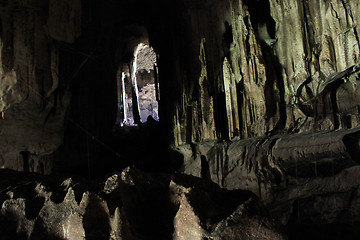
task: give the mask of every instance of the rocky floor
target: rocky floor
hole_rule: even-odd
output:
[[[182,154],[184,163],[180,171],[187,174],[204,178],[216,183],[225,189],[232,190],[239,189],[252,191],[258,197],[271,217],[281,222],[287,229],[289,239],[359,239],[360,214],[360,202],[359,127],[355,128],[332,131],[311,132],[294,134],[278,134],[236,141],[211,141],[180,146],[176,150]]]
[[[125,240],[150,239],[174,239],[178,240],[199,239],[314,239],[356,239],[360,236],[359,225],[356,221],[358,214],[356,206],[360,206],[359,195],[355,188],[351,195],[347,211],[351,209],[354,219],[350,225],[348,216],[339,214],[345,212],[342,199],[346,198],[347,192],[334,194],[310,196],[294,201],[290,198],[287,204],[293,203],[293,207],[287,222],[281,222],[281,218],[272,217],[274,211],[250,191],[240,190],[227,190],[207,180],[184,174],[171,174],[147,173],[135,168],[127,168],[121,172],[115,172],[102,179],[90,182],[80,178],[72,178],[27,174],[6,170],[0,170],[0,239],[121,239]],[[286,202],[275,211],[284,215],[288,213]]]
[[[98,166],[99,179],[88,181],[76,174],[68,174],[72,177],[48,176],[0,169],[0,239],[174,239],[178,240],[197,239],[334,239],[360,239],[360,184],[359,147],[358,143],[360,128],[326,131],[314,133],[278,134],[236,141],[211,141],[180,146],[172,152],[166,151],[159,144],[160,140],[150,141],[155,134],[145,125],[137,128],[125,128],[118,130],[119,136],[114,134],[114,143],[122,149],[121,156],[132,156],[118,166],[113,162],[108,164],[104,162]],[[111,169],[125,169],[120,172],[114,172],[106,175],[102,172],[111,172]]]
[[[2,206],[0,213],[0,239],[286,239],[286,229],[269,217],[255,195],[248,191],[230,191],[219,188],[217,185],[195,177],[181,174],[148,174],[136,169],[128,168],[121,173],[113,173],[103,180],[88,182],[80,179],[48,177],[37,175],[19,173],[6,170],[0,171],[0,199]]]

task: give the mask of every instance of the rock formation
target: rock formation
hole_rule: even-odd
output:
[[[226,191],[204,180],[183,175],[159,175],[153,176],[135,169],[126,168],[122,173],[114,173],[105,181],[98,181],[91,184],[84,182],[79,182],[71,178],[63,179],[55,179],[33,175],[24,175],[2,170],[1,187],[1,203],[0,220],[1,226],[8,226],[0,228],[1,239],[155,239],[233,239],[253,239],[253,237],[267,239],[285,239],[283,230],[277,222],[266,216],[258,200],[250,191]]]
[[[360,236],[359,192],[360,120],[359,60],[360,2],[347,0],[173,0],[132,0],[65,0],[61,1],[49,0],[2,0],[0,4],[0,167],[21,172],[0,171],[0,189],[1,211],[0,238],[42,239],[46,238],[63,239],[227,239],[303,239],[313,237],[354,239]],[[104,182],[95,179],[115,171],[119,171]],[[53,174],[73,176],[64,182]],[[93,181],[75,180],[75,176],[88,178]],[[48,177],[29,173],[52,175]],[[12,226],[4,229],[5,222]]]

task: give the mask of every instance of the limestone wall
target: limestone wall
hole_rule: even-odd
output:
[[[340,105],[350,100],[344,99],[339,89],[333,89],[337,98],[321,104],[317,99],[327,79],[336,73],[344,70],[358,63],[359,53],[358,28],[359,4],[355,1],[317,1],[313,0],[305,1],[242,1],[207,1],[202,5],[195,6],[188,3],[187,10],[182,15],[186,29],[183,41],[188,43],[183,47],[189,50],[181,55],[188,60],[178,77],[183,90],[174,115],[174,137],[176,145],[186,142],[220,138],[234,139],[265,135],[266,133],[282,131],[291,132],[312,131],[356,126],[359,122],[357,106],[357,75],[353,76],[353,85],[341,85],[341,89],[347,89],[347,95],[354,96],[345,111]],[[348,118],[346,124],[344,118]]]
[[[81,8],[81,1],[62,1],[59,6],[57,1],[32,1],[7,1],[0,3],[0,110],[1,114],[0,125],[0,167],[35,172],[50,173],[52,166],[45,160],[62,144],[64,119],[65,111],[69,103],[70,95],[59,83],[59,47],[55,40],[61,41],[65,43],[72,43],[80,32]],[[21,152],[29,156],[24,158]]]

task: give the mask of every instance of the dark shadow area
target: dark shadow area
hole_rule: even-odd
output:
[[[323,89],[318,95],[318,96],[314,102],[314,117],[315,121],[314,125],[314,129],[318,129],[318,122],[326,118],[330,119],[334,125],[334,129],[339,129],[340,126],[345,127],[351,127],[351,123],[347,121],[346,116],[342,116],[345,114],[339,111],[338,106],[337,91],[342,84],[347,80],[350,75],[357,73],[360,69],[355,65],[346,69],[341,72],[336,73],[328,77],[322,85]]]
[[[159,122],[154,120],[150,115],[145,123],[141,123],[137,126],[126,126],[115,128],[111,135],[104,141],[113,149],[117,156],[109,157],[109,159],[114,159],[114,161],[102,166],[103,167],[102,172],[104,174],[115,170],[120,171],[129,165],[146,171],[159,172],[171,172],[178,168],[180,164],[180,159],[170,157],[174,155],[162,138],[161,131],[161,126]]]
[[[15,239],[20,240],[25,240],[27,239],[27,235],[24,229],[23,229],[18,232],[19,218],[19,217],[15,211],[7,211],[5,212],[1,212],[0,217],[0,239],[3,240],[11,240]]]
[[[3,20],[0,20],[0,37],[2,41],[2,48],[1,61],[5,72],[9,71],[14,68],[14,54],[13,39],[13,35],[7,34],[3,34],[12,30],[12,25],[10,24],[3,24]]]
[[[23,162],[23,171],[25,172],[29,172],[29,166],[30,156],[30,152],[26,151],[21,151],[20,154],[22,156]]]
[[[239,134],[240,138],[244,138],[245,136],[245,132],[244,128],[247,126],[245,125],[246,119],[244,115],[243,117],[243,113],[242,109],[244,108],[244,83],[245,82],[241,81],[236,85],[237,96],[238,110],[239,128],[240,126]]]
[[[131,231],[134,235],[140,239],[157,239],[161,240],[172,239],[172,235],[174,230],[173,222],[177,209],[171,202],[169,198],[169,186],[170,180],[163,176],[154,174],[150,176],[146,174],[138,176],[136,175],[138,170],[134,170],[135,174],[133,179],[134,181],[134,186],[125,184],[120,187],[122,194],[123,204],[126,217],[128,220]]]
[[[203,228],[209,231],[213,231],[212,227],[216,226],[216,224],[229,216],[243,203],[251,198],[258,199],[252,192],[244,190],[229,190],[223,189],[213,182],[192,176],[180,174],[175,175],[173,180],[175,183],[190,189],[190,192],[185,195],[192,206],[195,213],[199,218]]]
[[[233,30],[231,25],[226,21],[225,24],[225,31],[222,37],[223,39],[223,48],[225,57],[231,62],[230,51],[231,43],[233,43]]]
[[[71,188],[74,192],[75,198],[75,200],[79,205],[81,201],[84,193],[90,190],[92,190],[98,192],[99,190],[99,186],[95,185],[96,181],[94,182],[93,182],[81,177],[76,177],[72,176],[70,179],[67,175],[67,177],[55,178],[55,181],[51,182],[47,181],[47,184],[46,189],[52,193],[50,197],[51,201],[57,204],[63,203],[66,195],[68,192],[68,190],[71,186]]]
[[[360,134],[359,132],[355,132],[357,133],[347,134],[342,140],[345,146],[348,153],[355,162],[360,163]]]
[[[249,191],[245,191],[239,190],[230,191],[222,189],[218,189],[215,191],[210,192],[206,192],[202,189],[198,188],[193,188],[187,196],[196,214],[200,218],[200,222],[204,224],[203,228],[204,226],[208,231],[210,226],[217,223],[231,215],[236,209],[240,205],[255,195]]]
[[[169,140],[166,135],[170,135],[165,127],[167,123],[154,121],[159,119],[161,114],[171,114],[160,110],[161,73],[160,64],[155,66],[158,55],[158,49],[152,49],[153,54],[148,50],[139,50],[139,63],[136,68],[134,65],[137,47],[141,44],[148,45],[148,49],[154,45],[159,46],[159,41],[169,41],[157,38],[164,35],[162,16],[170,14],[159,7],[170,7],[163,0],[154,3],[144,2],[116,2],[91,1],[83,3],[84,13],[84,26],[92,26],[82,29],[81,37],[69,46],[62,46],[59,51],[59,69],[61,81],[72,93],[71,102],[65,120],[64,143],[60,150],[56,160],[56,172],[82,176],[92,180],[101,177],[110,172],[123,170],[126,166],[134,166],[147,171],[172,171],[176,168],[166,159],[170,159]],[[145,122],[148,112],[156,113]],[[122,72],[126,75],[125,83],[119,84],[122,80]],[[133,118],[132,126],[126,122],[129,117]],[[140,61],[147,56],[151,56],[151,60]],[[136,82],[132,77],[135,68]],[[152,11],[148,11],[147,7],[151,7]],[[87,16],[93,12],[95,16]],[[102,36],[107,36],[105,41]],[[131,105],[139,107],[127,107]]]
[[[178,157],[174,158],[174,152],[169,148],[168,144],[164,139],[162,133],[162,125],[149,116],[146,123],[140,123],[136,126],[117,126],[113,127],[112,131],[101,138],[95,138],[87,137],[88,147],[85,151],[88,154],[87,161],[78,162],[75,166],[62,171],[68,174],[80,176],[91,179],[101,178],[110,172],[116,171],[120,172],[125,168],[129,166],[138,168],[145,171],[162,172],[172,172],[180,167],[182,161]],[[96,155],[92,155],[95,145],[98,152]]]
[[[206,179],[204,180],[209,180],[210,182],[211,178],[210,169],[209,164],[206,158],[206,156],[202,155],[201,156],[201,178]]]
[[[268,33],[271,38],[275,38],[275,31],[276,23],[270,14],[270,5],[269,0],[245,0],[244,2],[248,7],[248,8],[250,15],[251,22],[253,26],[254,31],[259,35],[259,31],[262,26],[262,25],[266,25],[266,29]]]
[[[288,233],[288,239],[291,240],[317,239],[338,240],[349,240],[360,239],[360,225],[356,229],[354,226],[350,226],[346,224],[337,223],[331,224],[317,225],[313,224],[299,223],[295,224],[291,223],[287,225]]]
[[[303,113],[308,117],[313,117],[315,113],[314,112],[314,105],[315,97],[311,89],[307,84],[311,83],[313,79],[311,78],[313,77],[309,77],[301,84],[300,85],[296,91],[296,96],[297,100],[296,104]],[[305,88],[305,92],[306,92],[310,99],[310,102],[308,102],[304,103],[301,97],[301,94],[304,88]]]
[[[54,191],[51,195],[50,197],[51,201],[57,204],[59,204],[63,202],[66,195],[66,191],[57,189],[53,189],[52,191]]]
[[[43,197],[37,197],[33,198],[28,198],[25,202],[25,214],[26,218],[31,219],[35,219],[38,215],[44,204],[45,200],[45,198]]]
[[[291,240],[317,239],[342,240],[349,240],[360,239],[360,223],[354,223],[350,224],[342,222],[334,222],[329,224],[323,223],[317,223],[307,220],[302,219],[301,210],[298,209],[302,207],[301,200],[296,200],[293,205],[293,212],[287,225],[288,239]],[[352,219],[348,219],[350,223]],[[316,218],[315,214],[313,217]]]
[[[329,118],[334,125],[334,129],[338,129],[340,125],[339,119],[337,115],[338,115],[338,110],[336,96],[336,92],[338,88],[339,88],[343,81],[337,81],[326,86],[322,92],[319,95],[314,104],[314,110],[315,108],[314,115],[315,122],[314,125],[314,129],[318,129],[318,123],[326,118]]]
[[[229,140],[229,138],[228,119],[226,109],[226,97],[224,92],[220,92],[216,94],[215,93],[214,103],[215,107],[214,108],[215,128],[216,128],[217,139],[225,140]]]
[[[110,225],[109,221],[110,217],[108,213],[105,208],[106,204],[97,197],[91,194],[90,194],[89,198],[89,202],[86,208],[84,217],[83,218],[83,224],[85,232],[85,238],[88,240],[97,240],[104,239],[108,240],[110,237]]]
[[[43,239],[52,240],[66,240],[62,238],[57,236],[53,233],[49,233],[47,229],[43,226],[47,226],[46,225],[41,219],[37,219],[35,223],[34,229],[29,239],[32,240],[45,240]]]
[[[290,176],[295,176],[300,178],[323,177],[323,178],[327,177],[331,177],[339,173],[345,169],[355,166],[356,163],[350,160],[339,157],[338,159],[332,159],[330,160],[325,158],[319,159],[309,157],[308,161],[298,161],[297,165],[293,164],[291,167],[287,168],[286,174]]]

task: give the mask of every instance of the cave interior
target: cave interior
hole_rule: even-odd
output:
[[[302,1],[276,0],[130,0],[38,0],[0,0],[0,239],[200,239],[358,239],[360,235],[360,34],[360,2],[345,0],[310,0]]]

